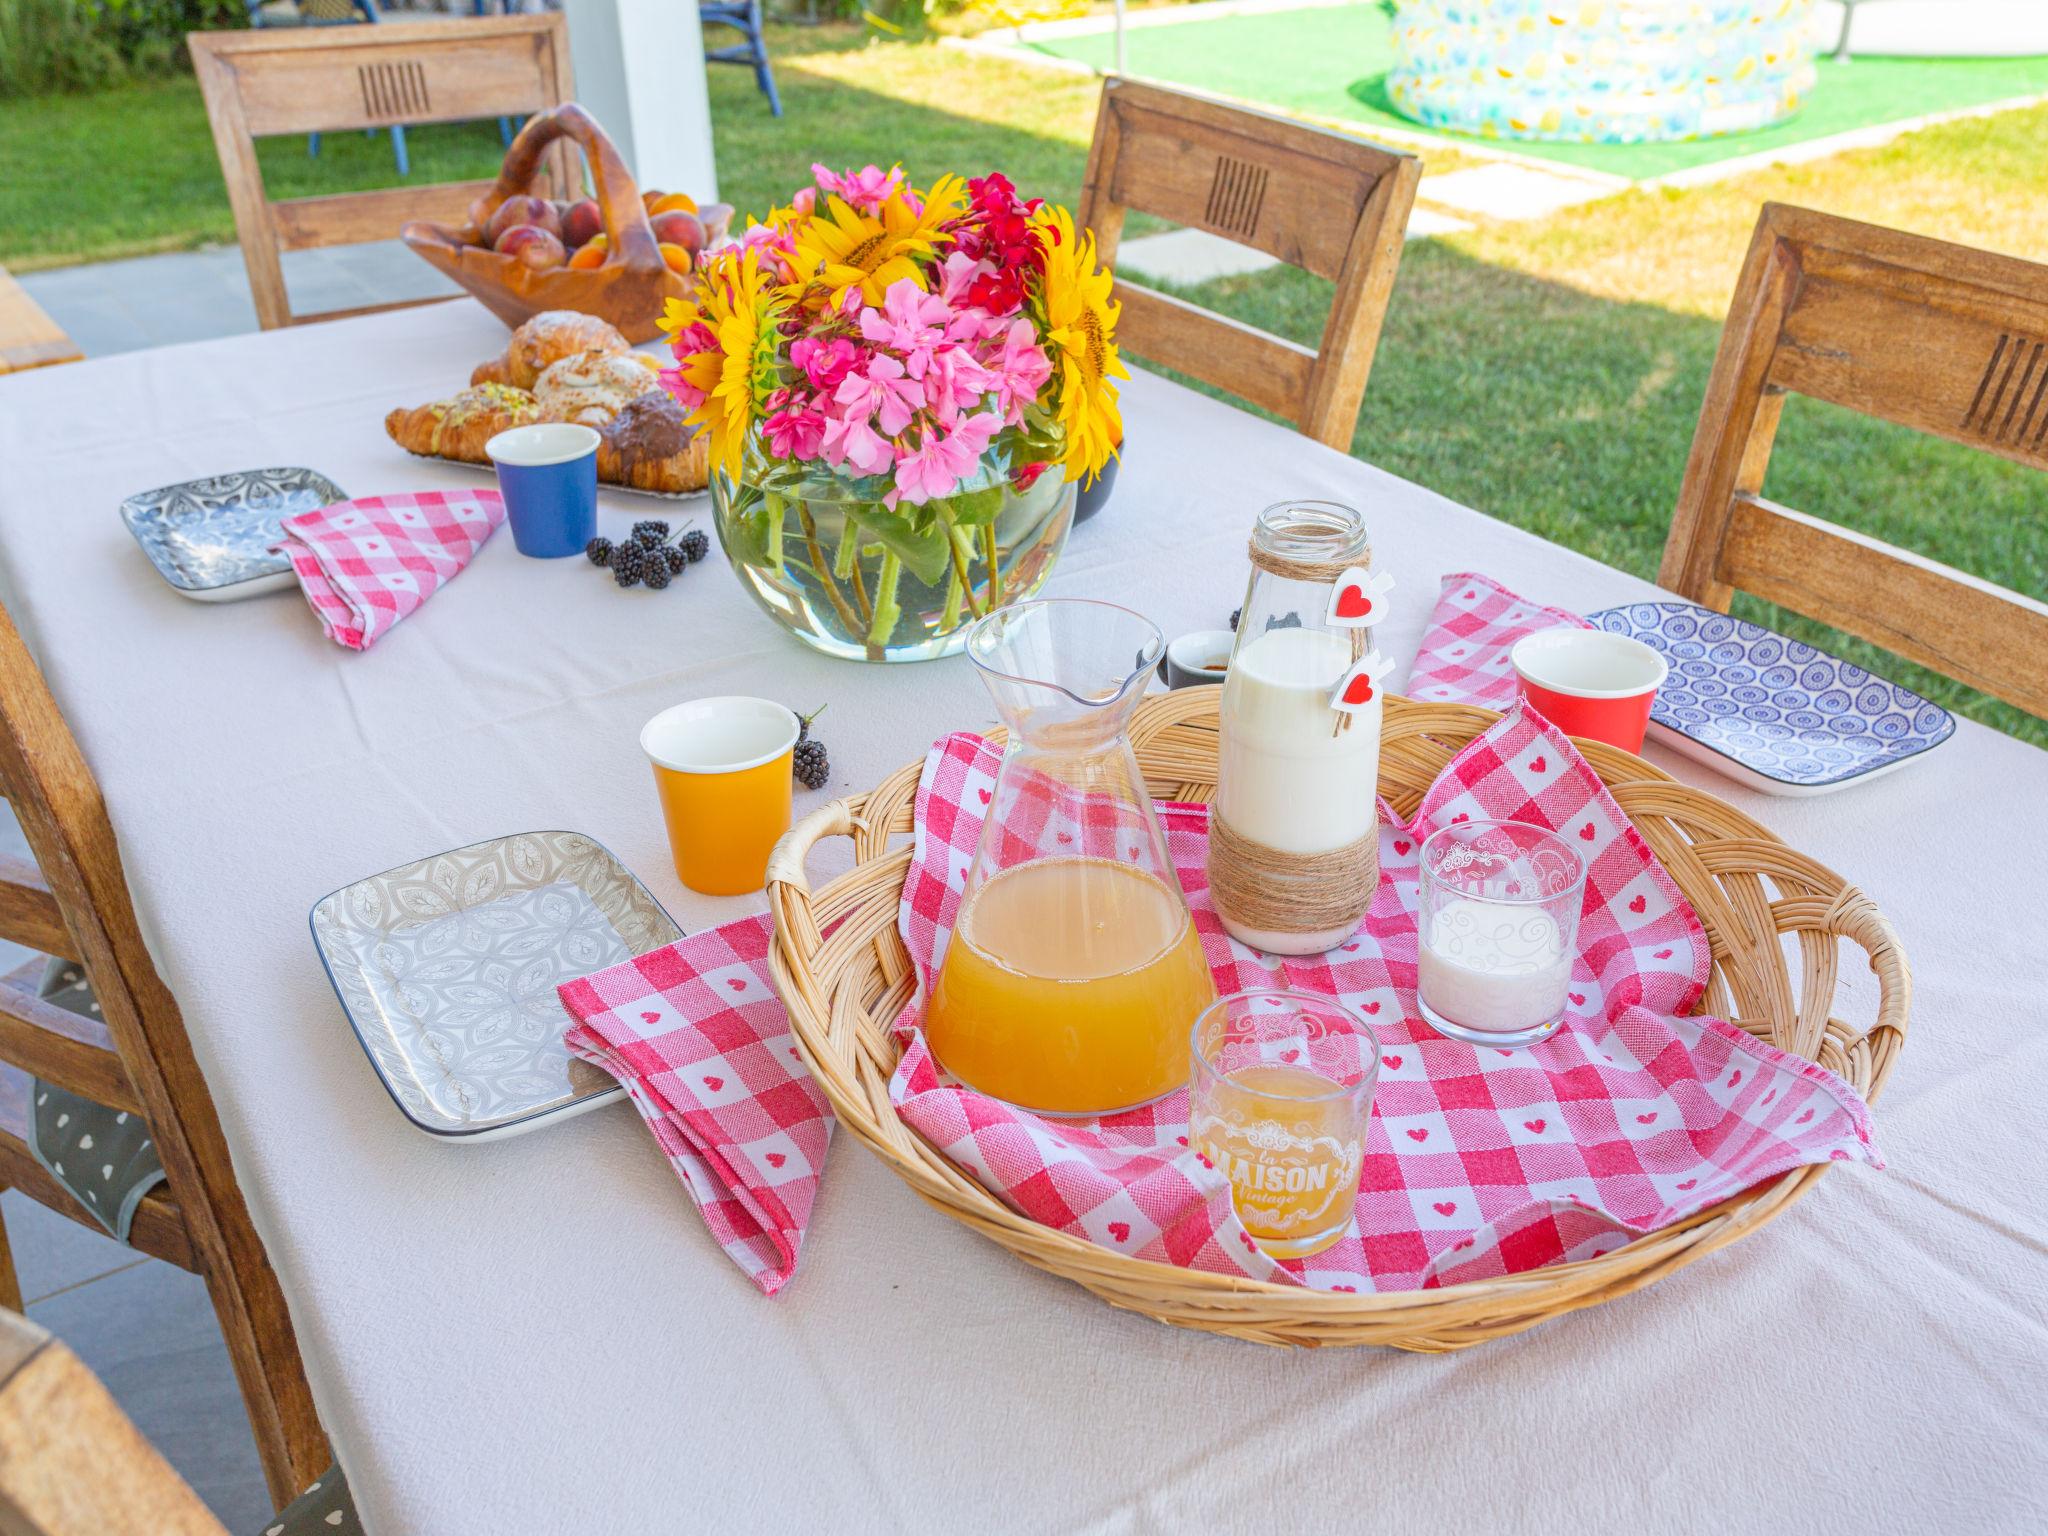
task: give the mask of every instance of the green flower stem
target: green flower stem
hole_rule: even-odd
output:
[[[850,635],[861,632],[862,623],[847,603],[831,573],[833,568],[824,555],[815,524],[806,501],[797,497],[795,503],[814,572],[840,619],[846,633]],[[779,564],[779,547],[773,554]],[[779,516],[776,525],[779,531],[780,521]]]
[[[845,516],[842,523],[842,532],[833,567],[834,574],[841,579],[849,577],[854,571],[859,552],[859,541],[857,525],[852,517]]]
[[[765,495],[765,503],[768,514],[765,539],[766,556],[769,567],[779,573],[785,571],[782,548],[786,506],[784,499],[772,491]]]
[[[867,643],[871,650],[885,646],[902,615],[898,599],[898,589],[902,571],[901,559],[893,551],[884,553],[878,576],[872,623],[867,633]]]
[[[983,525],[982,533],[985,559],[988,569],[988,606],[991,611],[1001,604],[1002,582],[999,561],[999,551],[995,526],[992,521]]]
[[[948,548],[954,570],[954,579],[961,583],[966,601],[971,612],[978,618],[985,616],[987,609],[975,596],[974,585],[967,563],[967,553],[962,544],[972,536],[957,528],[947,527]]]
[[[948,580],[939,628],[948,633],[959,625],[966,589],[956,562],[949,571]]]

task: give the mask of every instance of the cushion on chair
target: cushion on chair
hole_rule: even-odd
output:
[[[348,1536],[359,1536],[362,1530],[343,1475],[338,1465],[329,1468],[310,1488],[282,1511],[259,1527],[262,1536],[332,1536],[336,1531]]]
[[[32,1101],[27,1140],[31,1153],[115,1239],[125,1242],[137,1207],[146,1194],[165,1176],[148,1126],[139,1117],[113,1109],[42,1080],[30,1078]],[[50,959],[37,992],[45,1001],[80,1015],[97,1018],[100,1011],[81,968],[67,961]]]

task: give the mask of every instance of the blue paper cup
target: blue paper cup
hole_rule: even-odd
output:
[[[596,532],[596,455],[600,436],[592,427],[566,423],[543,423],[512,428],[491,438],[485,448],[495,467],[517,550],[528,557],[555,558],[581,553]]]

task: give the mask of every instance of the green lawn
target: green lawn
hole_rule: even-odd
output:
[[[1647,577],[1654,573],[1726,304],[1758,206],[1767,197],[1797,202],[2048,261],[2048,206],[2040,197],[2041,144],[2048,141],[2048,107],[1939,126],[1888,145],[1688,191],[1636,192],[1535,223],[1494,225],[1407,249],[1353,451],[1476,508]],[[744,71],[711,74],[721,192],[745,211],[783,202],[817,159],[841,166],[902,159],[918,177],[1001,168],[1028,192],[1070,202],[1077,198],[1098,89],[1095,80],[931,47],[864,43],[851,28],[770,29],[787,115],[772,120]],[[0,262],[20,266],[232,237],[197,93],[188,80],[51,103],[0,102]],[[1768,489],[1777,498],[2048,599],[2048,476],[1798,400],[1787,411]],[[391,178],[388,143],[341,134],[311,163],[299,139],[264,146],[276,189],[299,194]],[[1283,271],[1211,285],[1197,297],[1256,323],[1312,341],[1328,290]],[[1973,716],[2048,746],[2046,723],[1780,615],[1751,611],[1765,622],[1845,651]],[[493,125],[421,133],[416,178],[486,174],[499,157]]]
[[[1391,22],[1378,6],[1351,6],[1225,17],[1126,30],[1125,67],[1128,72],[1366,127],[1418,128],[1393,108],[1383,82],[1394,60]],[[1668,144],[1609,145],[1518,143],[1501,146],[1549,160],[1635,179],[1648,178],[1888,121],[2048,92],[2048,58],[1945,60],[1872,58],[1843,63],[1822,59],[1819,80],[1803,111],[1785,122],[1755,134]],[[1037,52],[1106,69],[1114,57],[1114,39],[1108,32],[1029,44]]]

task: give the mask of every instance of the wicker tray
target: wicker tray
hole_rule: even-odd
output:
[[[1635,1290],[1766,1223],[1812,1187],[1830,1165],[1806,1165],[1595,1259],[1430,1290],[1377,1294],[1328,1293],[1173,1267],[1128,1257],[1031,1222],[1003,1205],[897,1118],[887,1088],[899,1054],[889,1027],[915,990],[915,975],[896,928],[921,762],[913,762],[863,796],[831,802],[803,819],[782,840],[768,866],[768,891],[777,931],[770,964],[809,1067],[845,1126],[929,1202],[1035,1266],[1079,1283],[1109,1302],[1173,1324],[1269,1343],[1300,1345],[1376,1344],[1429,1352],[1466,1347]],[[1695,907],[1711,938],[1715,967],[1702,1007],[1778,1047],[1824,1065],[1874,1102],[1902,1048],[1910,1000],[1909,968],[1893,928],[1867,896],[1730,806],[1633,756],[1596,742],[1577,744]],[[1155,797],[1207,802],[1215,787],[1218,689],[1191,688],[1146,701],[1132,731],[1138,762]],[[1499,718],[1490,710],[1387,699],[1379,789],[1407,817],[1453,753]],[[1862,1028],[1832,1016],[1843,940],[1861,949],[1879,982],[1877,1016]],[[813,891],[804,866],[819,841],[840,834],[853,839],[854,868]]]

